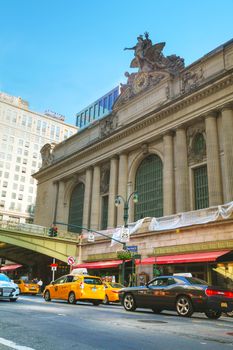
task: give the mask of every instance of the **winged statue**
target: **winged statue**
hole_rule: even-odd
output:
[[[165,70],[169,69],[175,65],[179,65],[183,63],[178,61],[178,57],[174,55],[166,57],[163,55],[162,51],[165,46],[165,42],[158,43],[153,45],[151,40],[149,38],[149,33],[145,31],[144,38],[142,34],[138,36],[136,45],[130,48],[125,48],[125,50],[134,50],[134,56],[135,56],[131,62],[130,67],[133,68],[139,68],[139,72],[149,72],[159,70]]]

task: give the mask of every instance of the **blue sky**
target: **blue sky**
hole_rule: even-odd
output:
[[[123,47],[131,47],[135,45],[137,36],[148,30],[151,40],[155,43],[166,41],[166,46],[163,52],[167,55],[176,54],[184,58],[187,66],[218,46],[233,38],[233,0],[119,0],[115,1],[104,0],[0,0],[0,91],[16,96],[20,96],[28,101],[32,110],[42,112],[48,109],[66,116],[66,122],[75,124],[75,114],[86,106],[106,93],[118,84],[125,82],[124,71],[134,71],[129,67],[134,51],[123,51]]]

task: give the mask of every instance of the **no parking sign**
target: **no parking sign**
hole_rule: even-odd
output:
[[[70,256],[69,256],[67,261],[69,265],[72,265],[76,262],[75,261],[74,257]]]

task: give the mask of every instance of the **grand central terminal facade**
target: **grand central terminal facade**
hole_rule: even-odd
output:
[[[96,274],[106,274],[120,276],[122,263],[117,252],[122,249],[121,243],[111,244],[111,238],[117,235],[120,227],[129,224],[130,240],[126,245],[137,247],[136,270],[137,284],[141,279],[147,280],[157,273],[191,272],[196,276],[214,283],[230,286],[233,282],[233,40],[222,45],[185,68],[183,59],[176,55],[164,56],[163,51],[165,43],[152,44],[147,32],[145,38],[140,36],[134,50],[134,57],[129,67],[139,69],[133,73],[125,73],[128,83],[121,85],[121,93],[114,104],[111,114],[101,119],[94,120],[86,127],[68,139],[58,144],[47,144],[41,149],[42,167],[34,176],[38,183],[35,219],[35,224],[49,226],[54,222],[65,223],[59,226],[57,231],[67,229],[80,235],[79,254],[76,258],[76,267],[86,267]],[[74,228],[76,226],[90,229],[105,235],[95,234],[95,241],[88,241],[88,230]],[[126,264],[126,280],[132,271],[130,259]],[[138,202],[134,203],[132,194],[137,190]],[[116,196],[123,200],[116,206]]]

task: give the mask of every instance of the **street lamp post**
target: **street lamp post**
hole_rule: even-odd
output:
[[[128,228],[128,220],[129,202],[130,200],[133,196],[133,202],[136,203],[138,202],[138,195],[137,191],[133,191],[129,196],[127,200],[124,199],[121,195],[117,195],[115,199],[115,204],[118,208],[122,201],[124,205],[124,217],[123,215],[124,221],[124,227]]]
[[[128,220],[129,214],[128,216],[129,207],[129,203],[131,198],[133,198],[133,202],[136,203],[138,202],[138,193],[136,190],[129,195],[127,199],[124,199],[121,195],[117,195],[115,199],[115,205],[118,207],[122,202],[124,205],[124,217],[123,215],[124,223],[124,227],[127,228],[128,228]],[[125,261],[123,258],[122,269],[122,283],[124,286],[125,274]],[[124,250],[126,246],[125,244],[124,248]]]

